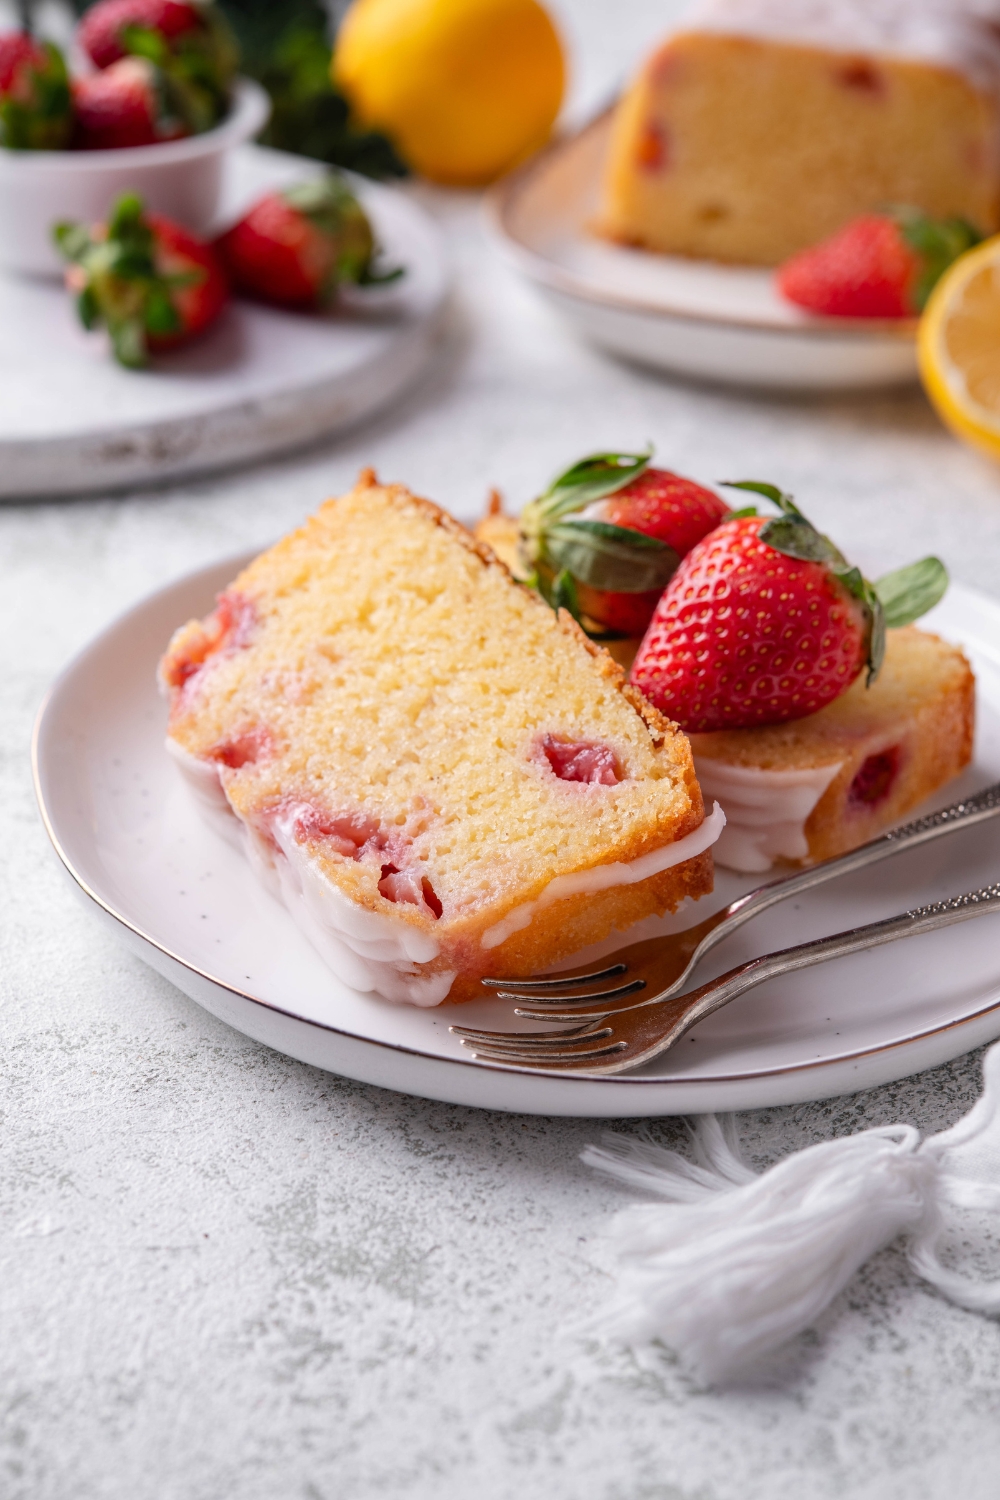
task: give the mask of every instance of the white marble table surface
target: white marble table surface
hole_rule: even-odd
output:
[[[647,1364],[574,1335],[574,1320],[599,1304],[609,1284],[600,1236],[625,1194],[578,1164],[594,1124],[489,1114],[398,1096],[323,1074],[268,1051],[216,1022],[102,933],[64,885],[37,818],[27,765],[30,725],[48,680],[91,634],[147,591],[213,557],[270,540],[369,463],[471,518],[492,483],[520,504],[564,462],[589,449],[656,442],[661,459],[707,481],[737,470],[785,483],[837,537],[860,553],[938,550],[962,581],[1000,594],[1000,472],[953,443],[917,392],[798,403],[687,387],[609,361],[579,345],[502,265],[481,236],[474,198],[423,192],[450,233],[459,273],[454,309],[433,369],[406,403],[348,439],[252,470],[153,492],[0,508],[0,805],[3,893],[0,926],[0,1494],[8,1500],[433,1500],[793,1500],[994,1499],[1000,1480],[1000,1327],[943,1303],[913,1277],[896,1247],[876,1257],[815,1328],[747,1389],[718,1393],[698,1388],[666,1357]],[[977,1095],[979,1058],[971,1055],[935,1072],[851,1098],[742,1116],[741,1134],[755,1162],[872,1123],[906,1120],[934,1130],[958,1118]],[[662,25],[666,8],[639,0],[564,0],[560,13],[577,53],[577,108],[595,101]],[[653,1123],[659,1139],[680,1140],[679,1125]]]

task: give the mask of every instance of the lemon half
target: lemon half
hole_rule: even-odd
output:
[[[959,436],[1000,461],[1000,235],[962,256],[942,278],[931,295],[920,325],[918,348],[920,371],[927,394],[943,420]]]
[[[338,33],[332,74],[363,124],[385,130],[417,173],[446,184],[472,186],[490,181],[544,143],[559,112],[566,78],[562,46],[552,21],[537,0],[354,0]]]

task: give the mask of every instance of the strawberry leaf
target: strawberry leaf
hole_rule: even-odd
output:
[[[599,590],[627,593],[641,593],[664,588],[678,566],[679,558],[676,552],[663,542],[639,532],[601,521],[571,517],[549,526],[544,537],[545,554],[554,569],[568,571],[579,581]]]
[[[547,491],[534,504],[548,521],[583,509],[589,504],[617,492],[641,474],[647,467],[653,455],[653,449],[652,445],[642,454],[601,453],[589,456],[577,462],[554,480]]]
[[[882,605],[886,626],[896,628],[912,623],[936,605],[943,596],[948,586],[949,576],[943,563],[937,557],[929,556],[907,566],[884,575],[875,582],[874,589]]]
[[[885,649],[886,614],[879,594],[857,567],[851,565],[831,540],[819,532],[797,507],[791,495],[763,481],[725,482],[727,486],[757,492],[781,508],[782,515],[765,522],[758,533],[759,539],[778,552],[796,559],[825,566],[863,607],[868,622],[866,654],[868,686],[874,681],[882,665]]]
[[[575,580],[570,572],[564,569],[557,574],[551,587],[551,606],[554,610],[565,609],[579,622],[580,616],[580,609]]]
[[[795,504],[792,495],[769,483],[760,481],[744,480],[746,481],[719,481],[725,487],[734,488],[759,494],[770,500],[785,514],[791,516],[801,516],[801,512]]]
[[[915,209],[902,207],[892,211],[903,239],[919,258],[920,268],[913,292],[914,311],[922,312],[932,290],[942,275],[956,259],[982,240],[982,236],[972,224],[960,217],[939,220],[928,217]]]

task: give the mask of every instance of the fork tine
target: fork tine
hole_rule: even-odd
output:
[[[648,983],[643,979],[636,979],[623,986],[581,994],[554,996],[550,999],[538,998],[533,994],[523,994],[515,990],[502,990],[497,992],[497,998],[508,1000],[528,1000],[540,1005],[549,1005],[556,1006],[607,1000],[622,997],[646,988]]]
[[[577,1023],[582,1027],[602,1021],[613,1015],[629,1010],[629,1006],[604,1005],[592,1011],[579,1008],[575,1011],[561,1011],[557,1009],[537,1009],[520,1006],[515,1006],[514,1015],[520,1019],[552,1023]]]
[[[626,972],[628,966],[624,963],[618,963],[589,974],[556,975],[545,977],[521,979],[506,979],[484,978],[480,981],[483,986],[497,988],[513,985],[534,992],[611,978]]]
[[[551,1049],[545,1052],[536,1052],[508,1049],[491,1045],[475,1045],[465,1042],[473,1056],[480,1059],[514,1063],[520,1062],[546,1066],[550,1063],[591,1060],[626,1050],[627,1044],[622,1041],[608,1041],[584,1048]]]
[[[563,1040],[592,1033],[593,1019],[588,1019],[586,1024],[564,1028],[554,1031],[524,1032],[494,1031],[461,1027],[453,1025],[449,1027],[449,1031],[461,1039],[467,1039],[474,1042],[482,1040],[519,1044],[523,1041],[530,1041],[534,1043]]]

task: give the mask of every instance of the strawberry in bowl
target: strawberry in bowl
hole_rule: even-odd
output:
[[[104,70],[74,81],[73,88],[77,146],[92,150],[144,146],[180,138],[191,133],[183,119],[172,107],[164,76],[154,64],[142,57],[125,57]]]
[[[234,288],[246,294],[284,307],[308,310],[328,307],[343,284],[370,285],[395,280],[402,274],[401,268],[382,273],[375,269],[377,247],[369,219],[344,177],[334,171],[265,195],[217,241],[217,248]]]
[[[583,618],[591,634],[638,637],[645,631],[662,592],[684,556],[728,515],[729,507],[709,489],[669,471],[650,467],[651,451],[643,454],[597,454],[583,459],[559,476],[544,494],[526,507],[521,518],[520,555],[526,572],[550,603]]]
[[[690,733],[777,724],[814,714],[845,692],[865,670],[869,684],[879,675],[885,651],[886,628],[907,626],[936,604],[947,588],[947,573],[938,559],[929,557],[871,583],[804,516],[791,497],[766,482],[742,481],[733,486],[766,496],[781,512],[775,517],[759,516],[754,508],[734,514],[695,546],[680,565],[658,603],[631,669],[631,681],[664,713]]]
[[[829,238],[792,256],[776,273],[777,288],[785,299],[819,315],[856,318],[900,319],[919,317],[934,286],[947,268],[982,238],[971,224],[960,218],[936,220],[914,210],[900,209],[890,213],[865,215],[853,220]]]
[[[13,150],[55,150],[68,145],[73,131],[73,115],[69,81],[65,62],[59,50],[50,42],[41,42],[24,31],[0,32],[0,145]]]
[[[116,204],[107,222],[90,228],[77,223],[61,223],[54,232],[59,251],[69,263],[66,275],[67,286],[75,295],[80,319],[86,329],[107,328],[115,358],[126,367],[139,368],[149,364],[150,355],[188,342],[206,330],[219,316],[228,298],[228,283],[212,247],[166,217],[146,210],[138,195],[124,195]]]
[[[87,11],[78,28],[77,41],[99,71],[111,70],[128,58],[140,58],[155,66],[170,112],[185,125],[184,133],[197,133],[212,128],[228,111],[239,58],[236,42],[219,8],[211,3],[190,3],[186,0],[101,0]]]

